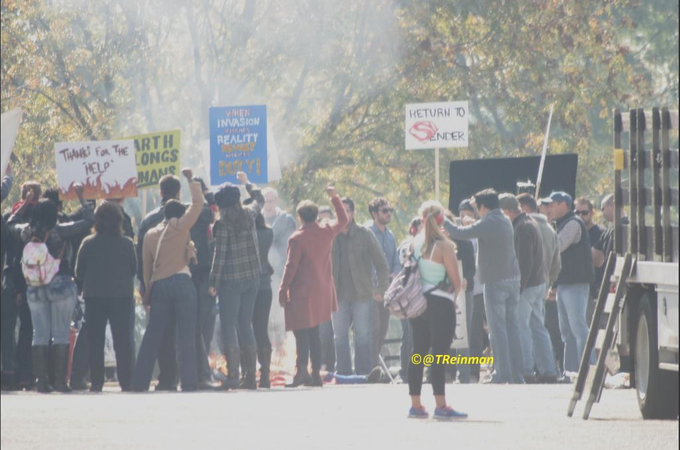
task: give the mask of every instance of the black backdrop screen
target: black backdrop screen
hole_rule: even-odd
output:
[[[450,165],[450,196],[449,207],[456,215],[461,201],[486,188],[493,188],[500,193],[507,192],[515,194],[517,190],[517,183],[529,181],[535,184],[540,164],[540,156],[535,157],[505,158],[453,161]],[[548,196],[552,191],[565,191],[575,198],[578,155],[574,154],[547,155],[540,194],[541,198]]]

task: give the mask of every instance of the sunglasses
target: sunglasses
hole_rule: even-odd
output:
[[[590,214],[590,211],[581,211],[577,210],[574,212],[578,215],[582,216],[586,216]]]
[[[380,211],[384,214],[390,214],[394,212],[394,209],[392,208],[384,208]]]

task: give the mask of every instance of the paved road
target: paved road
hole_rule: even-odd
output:
[[[407,420],[408,399],[406,386],[327,387],[319,390],[274,390],[270,392],[240,393],[162,394],[74,394],[69,396],[28,394],[1,395],[1,445],[3,450],[44,449],[126,449],[226,449],[230,450],[289,449],[362,449],[505,449],[655,449],[678,449],[678,422],[643,421],[638,412],[634,392],[629,390],[605,390],[602,404],[595,405],[590,421],[580,420],[582,403],[577,411],[579,418],[569,419],[565,413],[571,393],[571,386],[506,386],[468,385],[448,387],[451,405],[470,414],[469,421],[453,423]],[[425,404],[433,412],[433,399],[428,397]]]

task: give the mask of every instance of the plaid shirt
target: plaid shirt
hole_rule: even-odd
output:
[[[252,230],[238,232],[228,227],[219,219],[215,224],[213,230],[215,245],[215,250],[210,278],[211,287],[219,288],[222,282],[233,282],[238,283],[252,280],[261,277],[262,271],[259,256],[259,246],[255,224],[256,212],[249,208],[245,208],[252,220]]]

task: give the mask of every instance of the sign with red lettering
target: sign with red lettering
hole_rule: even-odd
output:
[[[468,147],[468,101],[456,102],[428,103],[406,105],[405,126],[405,141],[406,149],[428,149],[462,147]]]
[[[77,198],[74,188],[75,183],[81,183],[85,189],[84,193],[86,198],[93,199],[136,197],[138,193],[137,182],[137,173],[135,145],[133,140],[119,140],[113,141],[66,143],[55,143],[55,150],[58,184],[61,200],[73,200]]]

